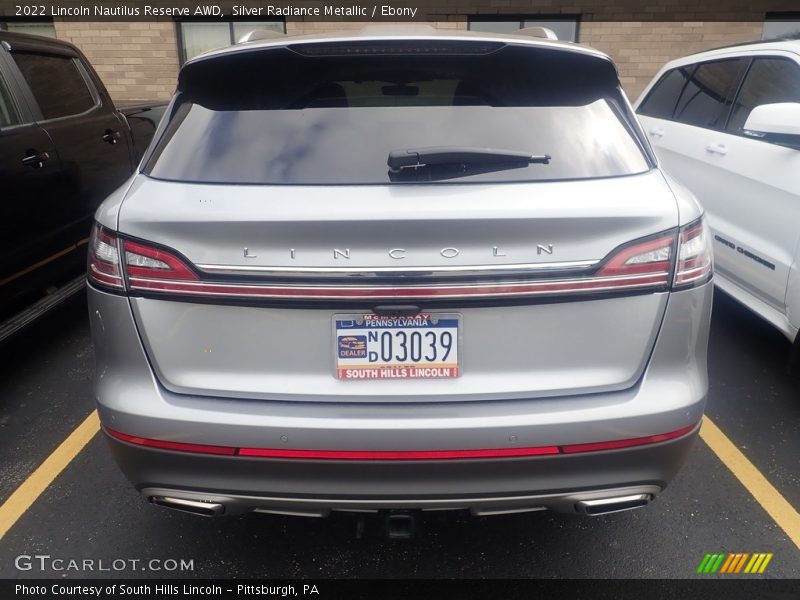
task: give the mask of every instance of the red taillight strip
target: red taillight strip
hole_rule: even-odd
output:
[[[592,452],[617,449],[658,443],[682,437],[696,429],[697,423],[675,431],[644,437],[573,445],[491,449],[383,451],[351,450],[315,450],[259,448],[243,448],[175,442],[156,440],[129,435],[104,427],[107,434],[114,438],[133,444],[161,449],[194,453],[265,458],[343,460],[434,460],[538,456]]]
[[[136,291],[151,291],[192,296],[224,296],[270,298],[359,299],[390,298],[440,298],[532,296],[545,294],[634,289],[664,286],[668,284],[669,272],[665,271],[660,272],[613,277],[582,278],[557,281],[534,281],[478,284],[455,284],[435,286],[341,286],[263,285],[180,281],[148,279],[137,277],[130,277],[130,289]]]
[[[119,276],[103,272],[98,269],[96,264],[90,264],[88,274],[90,279],[112,286],[121,287],[122,283],[122,278]]]
[[[657,443],[681,437],[689,433],[695,429],[696,423],[678,430],[666,433],[656,435],[637,438],[617,440],[602,442],[570,445],[562,446],[561,451],[566,454],[575,453],[591,452],[616,449]]]
[[[242,456],[278,458],[346,460],[431,460],[450,459],[514,457],[548,455],[559,454],[559,448],[555,446],[493,449],[459,450],[396,451],[341,451],[319,450],[293,450],[250,448],[240,448],[238,454]]]
[[[230,447],[177,442],[158,440],[133,436],[116,431],[109,428],[103,428],[109,435],[117,439],[133,444],[161,449],[203,454],[224,455],[234,455],[236,452],[236,448]]]

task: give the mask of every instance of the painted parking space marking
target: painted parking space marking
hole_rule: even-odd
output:
[[[0,507],[0,541],[7,532],[91,440],[99,430],[99,418],[95,409],[88,416],[9,497]]]
[[[712,421],[704,415],[700,432],[700,437],[714,453],[718,457],[769,515],[781,528],[796,546],[800,549],[800,514]]]

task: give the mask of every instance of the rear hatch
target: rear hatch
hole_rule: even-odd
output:
[[[647,363],[666,307],[678,221],[675,199],[644,148],[620,90],[613,65],[601,55],[565,46],[438,38],[427,40],[350,40],[242,49],[191,62],[181,72],[179,91],[165,129],[120,209],[118,229],[123,239],[132,309],[146,350],[161,383],[171,391],[198,395],[312,401],[429,401],[541,397],[616,390],[634,385]]]

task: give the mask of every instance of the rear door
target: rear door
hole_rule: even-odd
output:
[[[643,101],[638,110],[642,123],[666,170],[693,191],[705,208],[714,234],[715,263],[717,271],[783,313],[789,271],[800,234],[797,225],[800,221],[799,184],[794,174],[800,166],[800,151],[750,137],[742,129],[751,109],[761,104],[777,102],[796,102],[800,100],[800,66],[787,56],[749,56],[722,59],[679,68],[666,73]]]
[[[64,183],[57,201],[50,209],[51,213],[70,234],[74,242],[88,238],[91,218],[99,203],[128,177],[132,168],[127,136],[124,126],[103,90],[98,88],[78,55],[66,47],[39,49],[29,48],[16,44],[11,55],[22,76],[29,86],[38,111],[38,123],[47,133],[57,148],[64,175]]]
[[[800,65],[790,57],[762,56],[753,59],[735,102],[724,133],[720,133],[715,143],[724,145],[729,151],[721,160],[726,166],[726,195],[710,195],[707,204],[710,222],[719,232],[717,259],[719,271],[784,313],[788,279],[800,235],[800,150],[762,140],[744,130],[744,125],[751,110],[759,105],[786,102],[800,102]]]
[[[52,211],[58,211],[60,200],[61,177],[58,154],[49,135],[34,122],[23,95],[8,71],[8,65],[0,48],[0,180],[3,192],[0,196],[0,296],[8,301],[13,294],[10,290],[20,291],[20,282],[39,265],[58,255],[71,244],[58,235],[59,219]]]

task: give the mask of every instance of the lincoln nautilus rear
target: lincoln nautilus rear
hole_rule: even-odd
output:
[[[98,209],[90,246],[88,299],[97,360],[96,397],[104,433],[119,467],[150,502],[202,515],[265,512],[320,516],[335,511],[460,509],[482,514],[549,509],[567,513],[599,514],[643,506],[661,492],[686,459],[698,431],[707,391],[706,356],[711,300],[712,259],[702,210],[689,193],[663,174],[620,86],[615,66],[607,56],[588,47],[532,37],[429,32],[266,38],[202,55],[181,68],[176,94],[137,173]]]

